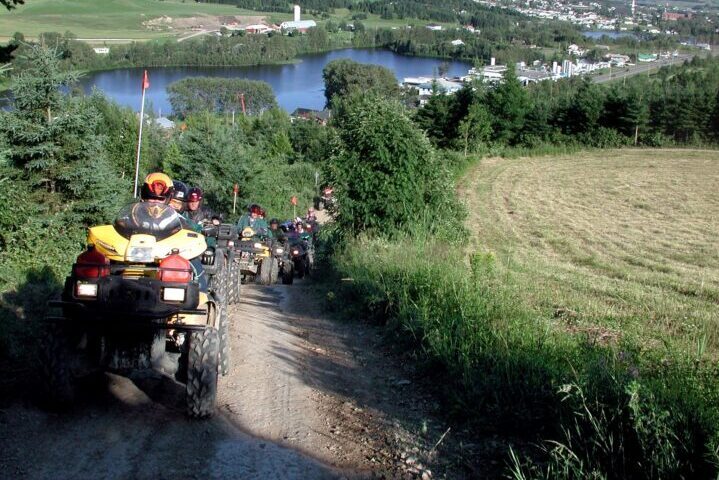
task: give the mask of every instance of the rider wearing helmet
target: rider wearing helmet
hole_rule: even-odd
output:
[[[287,237],[284,231],[279,228],[279,220],[276,218],[272,218],[269,223],[268,234],[273,238],[277,239],[280,243],[284,243],[286,241]]]
[[[169,202],[170,206],[174,209],[179,213],[181,213],[185,210],[187,197],[189,189],[185,183],[177,180],[173,180],[173,193],[171,198]]]
[[[160,172],[155,172],[147,175],[141,187],[140,194],[141,200],[153,203],[168,203],[172,197],[174,189],[173,183],[169,176]]]
[[[269,235],[269,230],[268,225],[262,216],[264,211],[258,204],[251,204],[248,209],[248,213],[242,216],[239,220],[237,225],[240,232],[248,227],[252,228],[257,236],[265,236]]]
[[[185,212],[185,217],[199,224],[206,223],[213,221],[217,219],[219,224],[220,217],[214,213],[202,204],[203,196],[203,192],[201,188],[197,187],[193,187],[188,191],[187,202],[187,208]]]

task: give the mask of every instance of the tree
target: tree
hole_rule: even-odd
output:
[[[6,9],[10,10],[14,8],[18,5],[21,5],[25,3],[25,0],[0,0],[0,5],[2,5],[6,7]]]
[[[513,144],[519,139],[530,104],[527,94],[516,76],[514,66],[510,64],[504,73],[502,81],[497,87],[488,94],[488,108],[493,117],[492,125],[496,142]]]
[[[235,111],[241,114],[243,106],[248,114],[258,114],[278,106],[271,86],[265,82],[242,79],[199,77],[186,78],[173,83],[168,86],[169,99],[173,109],[177,114],[186,115],[198,112],[205,111],[220,113]]]
[[[345,96],[354,92],[374,93],[387,98],[399,98],[399,88],[397,80],[392,71],[384,67],[359,63],[348,59],[340,59],[328,63],[323,70],[323,76],[325,84],[326,105],[331,106],[334,96]]]
[[[355,94],[336,101],[334,122],[338,135],[338,142],[328,166],[328,179],[335,189],[341,209],[337,214],[336,220],[341,227],[349,231],[357,232],[368,229],[386,229],[406,225],[420,217],[425,210],[436,207],[446,193],[440,186],[443,170],[437,161],[429,141],[405,114],[399,102],[385,99],[376,94],[367,95]]]
[[[471,152],[475,151],[483,144],[487,143],[492,133],[491,122],[491,117],[485,106],[477,102],[470,106],[468,114],[460,123],[458,129],[465,157]]]
[[[85,99],[68,98],[60,93],[60,86],[70,86],[77,76],[61,72],[59,66],[60,60],[56,50],[34,45],[27,52],[27,63],[32,67],[14,77],[11,87],[13,94],[12,111],[0,113],[0,136],[5,138],[10,149],[9,155],[12,166],[18,169],[20,177],[28,182],[38,193],[42,192],[43,202],[51,210],[74,215],[77,224],[85,224],[108,219],[113,215],[128,183],[121,181],[108,161],[103,148],[103,137],[99,131],[100,113]]]

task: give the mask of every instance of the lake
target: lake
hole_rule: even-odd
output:
[[[631,32],[620,32],[604,30],[599,30],[595,31],[583,31],[582,34],[584,37],[596,40],[600,39],[604,36],[612,39],[616,39],[626,37],[633,37],[638,38],[635,33]]]
[[[169,67],[147,68],[150,86],[146,93],[146,109],[150,108],[157,113],[167,114],[171,112],[166,87],[171,83],[187,77],[205,76],[259,80],[269,83],[273,89],[279,104],[284,110],[291,112],[300,107],[322,110],[325,103],[322,71],[326,64],[332,60],[346,58],[362,63],[375,64],[390,68],[400,82],[404,77],[417,76],[432,76],[445,60],[397,55],[389,50],[373,49],[346,49],[299,57],[297,63],[288,64],[239,67]],[[103,91],[110,99],[139,111],[143,67],[90,73],[81,79],[80,85],[88,93],[95,87]],[[448,60],[448,76],[465,75],[472,64]]]

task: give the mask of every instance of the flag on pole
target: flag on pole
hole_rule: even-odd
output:
[[[142,135],[144,119],[144,113],[145,91],[150,87],[147,70],[145,70],[143,75],[142,88],[141,106],[139,118],[139,125],[138,140],[136,160],[135,171],[134,188],[133,197],[138,197],[138,186],[140,166]]]

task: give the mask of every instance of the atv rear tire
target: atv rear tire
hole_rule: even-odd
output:
[[[214,413],[217,390],[218,374],[219,346],[218,333],[216,329],[209,327],[204,330],[192,332],[189,336],[188,348],[186,394],[187,411],[189,416],[193,418],[205,418],[210,416]]]
[[[228,375],[230,371],[231,351],[229,333],[229,317],[227,309],[219,311],[219,327],[218,331],[219,341],[219,373],[223,376]]]
[[[241,276],[240,267],[238,263],[233,260],[230,265],[229,272],[229,277],[228,282],[229,286],[228,291],[228,303],[233,305],[238,304],[240,300],[241,282]]]
[[[44,333],[39,351],[39,361],[43,383],[44,395],[43,399],[51,409],[63,409],[68,407],[73,403],[74,397],[73,377],[70,366],[71,359],[70,340],[66,328],[60,325],[52,325]]]

